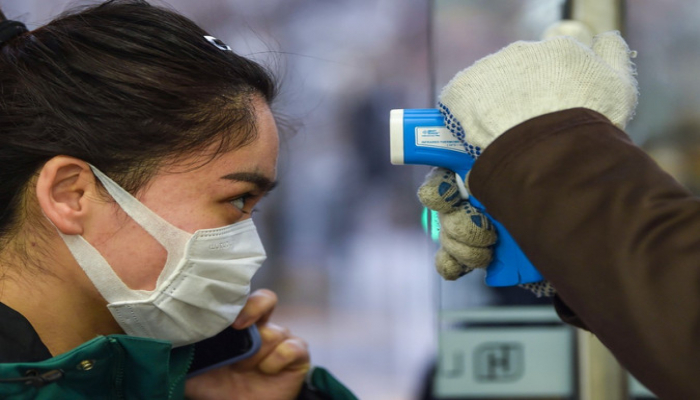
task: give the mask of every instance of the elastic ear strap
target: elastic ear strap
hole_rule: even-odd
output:
[[[109,193],[125,212],[142,227],[162,245],[167,249],[182,249],[192,235],[174,226],[149,209],[111,179],[95,167],[91,165],[90,166],[97,179],[102,183]]]
[[[80,235],[66,235],[57,229],[57,231],[62,238],[75,259],[100,293],[108,303],[114,303],[133,299],[134,293],[142,299],[148,298],[149,292],[138,290],[133,290],[127,287],[114,271],[104,257]]]
[[[130,298],[129,293],[140,293],[145,299],[149,293],[142,291],[134,291],[127,287],[111,267],[104,257],[80,235],[67,235],[61,232],[49,218],[44,214],[46,219],[55,229],[66,245],[76,261],[93,283],[103,297],[110,303],[126,300]]]

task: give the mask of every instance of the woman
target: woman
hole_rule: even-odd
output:
[[[0,14],[0,157],[0,272],[0,398],[230,398],[280,399],[353,398],[345,389],[320,369],[313,371],[311,384],[304,382],[311,369],[305,342],[267,321],[277,300],[273,292],[262,290],[248,296],[251,277],[266,257],[250,216],[256,203],[274,186],[279,138],[270,106],[276,92],[272,77],[259,65],[235,54],[230,48],[182,16],[137,0],[112,1],[62,16],[33,32]],[[263,340],[261,350],[248,360],[184,381],[194,352],[192,345],[225,329],[232,323],[239,330],[257,324]],[[325,387],[336,385],[336,391],[314,387],[313,379],[325,378]]]

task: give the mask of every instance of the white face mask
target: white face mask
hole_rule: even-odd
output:
[[[80,235],[66,235],[59,233],[78,263],[108,303],[108,309],[125,332],[130,335],[171,341],[175,347],[193,343],[215,335],[232,324],[247,300],[251,278],[266,258],[263,246],[251,219],[220,228],[199,230],[191,234],[177,228],[161,218],[97,169],[91,166],[93,172],[122,209],[162,245],[167,251],[168,255],[166,263],[158,278],[155,289],[151,291],[131,289],[124,284],[101,254]]]

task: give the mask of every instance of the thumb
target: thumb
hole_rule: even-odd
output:
[[[593,38],[593,42],[591,47],[593,51],[605,61],[610,66],[624,76],[632,77],[633,73],[633,67],[630,59],[632,53],[627,44],[618,31],[610,31],[598,35]]]

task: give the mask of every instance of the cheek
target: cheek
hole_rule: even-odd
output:
[[[191,234],[200,229],[216,228],[226,224],[221,215],[225,209],[224,205],[213,200],[216,196],[212,194],[210,189],[200,183],[206,179],[198,179],[191,181],[171,181],[163,179],[151,188],[141,199],[142,203],[160,217],[177,228]]]
[[[93,245],[100,252],[123,282],[131,289],[144,290],[153,290],[167,258],[167,252],[159,243],[136,223],[130,221],[113,231],[112,236],[107,240],[99,240]]]
[[[210,199],[224,196],[215,196],[208,194],[197,194],[194,198],[189,201],[184,200],[174,204],[167,204],[164,206],[154,207],[154,211],[164,219],[177,228],[191,234],[198,230],[217,228],[234,223],[232,217],[234,208],[225,201],[215,201]]]

